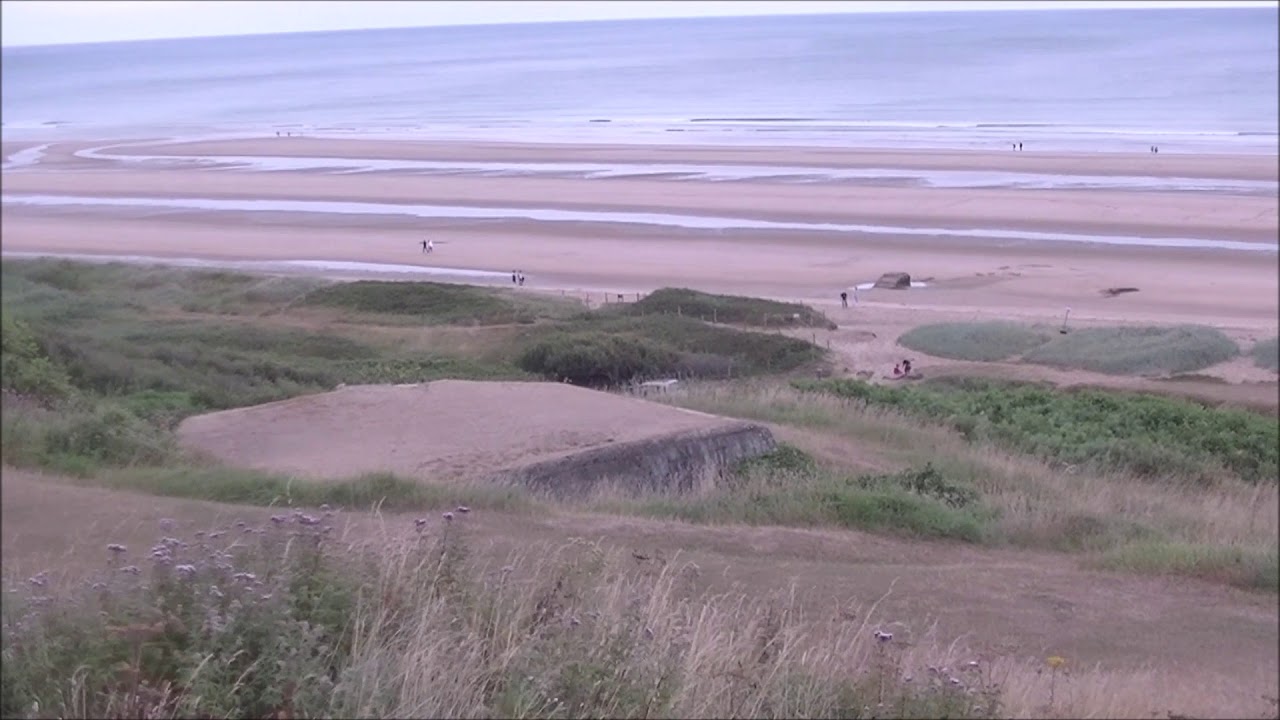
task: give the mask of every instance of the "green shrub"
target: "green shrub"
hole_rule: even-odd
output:
[[[1250,482],[1276,482],[1280,465],[1279,426],[1275,418],[1238,410],[1209,408],[1187,401],[1158,396],[1089,390],[1058,390],[1039,385],[972,379],[907,387],[890,387],[846,379],[794,382],[800,390],[828,393],[874,406],[886,407],[952,427],[972,442],[989,442],[1016,452],[1023,452],[1065,465],[1079,465],[1103,471],[1119,471],[1152,478],[1175,477],[1211,483],[1228,471]]]
[[[918,326],[899,337],[898,343],[904,347],[936,357],[972,361],[994,361],[1005,360],[1024,353],[1046,342],[1050,338],[1047,334],[1026,326],[1002,322],[986,322],[982,323],[946,323]]]
[[[1118,375],[1160,375],[1190,372],[1206,368],[1236,357],[1240,352],[1238,346],[1218,330],[1201,326],[1186,325],[1174,327],[1124,327],[1080,329],[1054,339],[1028,352],[1023,359],[1032,363]]]
[[[0,386],[9,391],[48,400],[60,399],[70,395],[72,388],[69,379],[63,369],[49,359],[34,334],[26,323],[16,319],[6,310],[0,310]]]
[[[980,496],[976,490],[966,485],[949,481],[929,462],[925,467],[918,470],[906,470],[895,474],[862,476],[857,479],[858,486],[868,490],[890,488],[904,490],[917,495],[937,500],[952,508],[962,508],[977,505]]]
[[[1256,343],[1251,351],[1255,364],[1259,367],[1275,371],[1280,370],[1280,339],[1274,337]]]
[[[156,426],[144,421],[120,405],[102,402],[88,411],[63,414],[50,428],[44,449],[45,455],[81,458],[110,466],[120,466],[157,463],[168,458],[173,450],[172,438]]]
[[[894,531],[917,537],[936,539],[954,539],[974,543],[982,542],[985,535],[983,520],[977,514],[951,508],[946,505],[912,493],[886,489],[875,491],[830,491],[819,498],[829,509],[837,524],[843,527],[867,530]]]
[[[713,294],[682,288],[663,288],[649,294],[639,301],[625,306],[627,313],[633,315],[680,315],[696,319],[721,323],[755,326],[797,326],[836,329],[836,325],[820,312],[806,305],[758,298]]]
[[[637,379],[642,379],[668,373],[674,368],[678,357],[673,350],[658,343],[645,339],[599,333],[554,336],[535,344],[520,356],[518,363],[522,369],[558,381],[564,381],[587,386],[615,386]]]
[[[740,461],[735,467],[735,474],[742,476],[757,474],[768,476],[782,475],[792,477],[814,477],[818,472],[819,468],[816,460],[806,452],[794,446],[780,442],[773,451]]]

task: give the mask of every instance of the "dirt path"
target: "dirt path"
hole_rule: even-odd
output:
[[[1170,672],[1192,671],[1203,677],[1278,677],[1277,598],[1194,581],[1082,571],[1071,556],[943,543],[908,541],[848,531],[707,526],[580,513],[512,514],[475,510],[461,524],[476,555],[500,561],[511,553],[580,537],[650,558],[636,563],[695,562],[703,589],[762,595],[793,587],[812,617],[847,623],[887,593],[875,615],[875,622],[902,622],[910,633],[920,635],[936,622],[936,638],[1020,657],[1066,656],[1080,667],[1128,668],[1151,667]],[[230,526],[236,519],[262,523],[271,510],[162,498],[74,486],[61,479],[6,468],[3,473],[3,560],[6,573],[27,574],[46,569],[76,573],[102,566],[108,541],[145,549],[159,537],[158,519],[168,516],[189,530]],[[351,512],[342,517],[356,537],[373,533],[412,534],[412,516],[373,517]]]

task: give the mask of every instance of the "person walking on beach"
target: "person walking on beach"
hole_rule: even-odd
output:
[[[848,308],[848,295],[847,291],[843,291],[840,293],[840,297],[842,304],[842,308]]]
[[[1023,144],[1022,142],[1018,142],[1017,147],[1018,151],[1022,151],[1023,149]]]
[[[422,253],[426,254],[432,251],[432,245],[430,241],[424,238],[421,242]]]
[[[518,275],[518,285],[522,287],[525,283],[526,278],[522,271]]]

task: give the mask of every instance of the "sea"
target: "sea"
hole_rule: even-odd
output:
[[[1274,7],[895,13],[491,25],[287,34],[4,48],[0,61],[3,139],[261,136],[275,133],[317,136],[487,140],[1004,149],[1020,141],[1026,149],[1122,151],[1277,153],[1280,11]]]

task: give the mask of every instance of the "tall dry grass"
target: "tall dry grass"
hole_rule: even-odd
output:
[[[694,384],[667,401],[690,409],[807,429],[824,440],[815,444],[829,447],[829,437],[839,437],[851,445],[846,453],[854,456],[860,448],[906,467],[931,462],[946,469],[949,478],[968,483],[982,494],[984,504],[999,511],[995,526],[1006,541],[1025,546],[1104,551],[1132,542],[1153,542],[1238,549],[1252,558],[1249,568],[1265,574],[1260,583],[1274,582],[1277,539],[1280,528],[1280,489],[1276,484],[1224,479],[1211,486],[1171,477],[1156,482],[1118,474],[1098,474],[1055,468],[1038,459],[1012,454],[989,445],[971,443],[952,430],[924,423],[888,409],[864,406],[829,395],[800,392],[779,383]]]
[[[121,550],[100,582],[63,585],[10,577],[4,597],[4,706],[8,717],[412,717],[1150,717],[1173,712],[1198,717],[1274,717],[1275,676],[1223,677],[1122,667],[1076,667],[1069,657],[1056,668],[1030,648],[1002,648],[978,636],[943,644],[930,625],[891,620],[878,610],[882,600],[834,615],[812,609],[800,587],[782,587],[766,595],[705,591],[697,564],[680,560],[639,563],[625,553],[593,543],[532,544],[512,554],[491,554],[471,536],[466,514],[416,524],[403,517],[371,534],[332,537],[323,518],[296,513],[231,532],[192,534],[170,524],[157,548]],[[124,573],[126,562],[143,566],[139,572]]]

